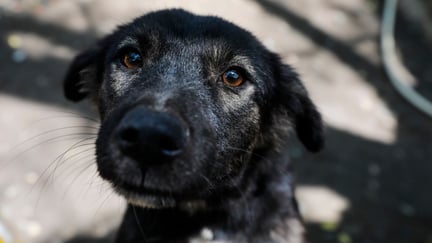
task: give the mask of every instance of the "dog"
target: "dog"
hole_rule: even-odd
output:
[[[128,206],[116,238],[116,243],[159,242],[257,242],[300,243],[305,241],[304,230],[295,199],[293,178],[288,160],[287,138],[293,131],[308,150],[315,152],[320,150],[324,144],[322,119],[293,68],[282,63],[278,55],[268,50],[249,32],[218,17],[196,15],[180,9],[169,9],[149,13],[117,29],[77,56],[71,64],[64,80],[64,95],[73,102],[88,98],[98,107],[101,123],[96,144],[97,166],[100,176],[111,183],[113,189],[127,200]]]

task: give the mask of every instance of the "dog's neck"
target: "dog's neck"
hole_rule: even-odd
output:
[[[285,161],[277,168],[271,167],[263,161],[259,161],[254,165],[261,168],[252,168],[244,173],[251,173],[247,178],[256,182],[243,184],[252,186],[237,189],[242,192],[235,197],[218,198],[195,210],[190,210],[182,205],[176,208],[158,209],[148,209],[129,205],[123,224],[119,232],[117,242],[213,242],[296,242],[296,237],[301,241],[302,227],[299,218],[293,193],[292,180]],[[137,230],[130,230],[133,226]],[[287,237],[293,238],[289,241]],[[134,232],[135,236],[129,233]]]

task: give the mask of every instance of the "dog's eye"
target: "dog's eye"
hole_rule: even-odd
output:
[[[237,87],[243,84],[245,80],[244,76],[241,73],[241,72],[235,69],[229,69],[222,75],[222,79],[224,83],[224,84],[228,85],[232,87]]]
[[[122,56],[122,62],[124,66],[130,69],[134,69],[139,68],[143,66],[143,62],[141,54],[137,51],[133,50],[128,50],[130,51],[126,51]]]

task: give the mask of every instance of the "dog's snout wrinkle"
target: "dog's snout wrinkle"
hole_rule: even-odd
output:
[[[117,127],[114,138],[120,149],[123,154],[133,159],[144,166],[168,162],[173,160],[182,153],[187,142],[187,130],[175,116],[166,113],[150,110],[144,107],[136,107],[125,114]]]

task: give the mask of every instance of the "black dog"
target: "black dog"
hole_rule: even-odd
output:
[[[97,141],[97,163],[100,176],[111,182],[115,190],[127,199],[129,206],[117,237],[117,243],[157,242],[303,242],[303,231],[293,193],[293,184],[286,153],[289,149],[285,142],[292,128],[306,148],[316,152],[323,146],[322,121],[297,75],[289,66],[282,64],[278,56],[264,48],[250,33],[217,17],[197,16],[181,10],[168,10],[151,13],[121,27],[75,58],[65,78],[64,87],[66,97],[74,101],[89,97],[95,102],[99,110],[102,123]]]

